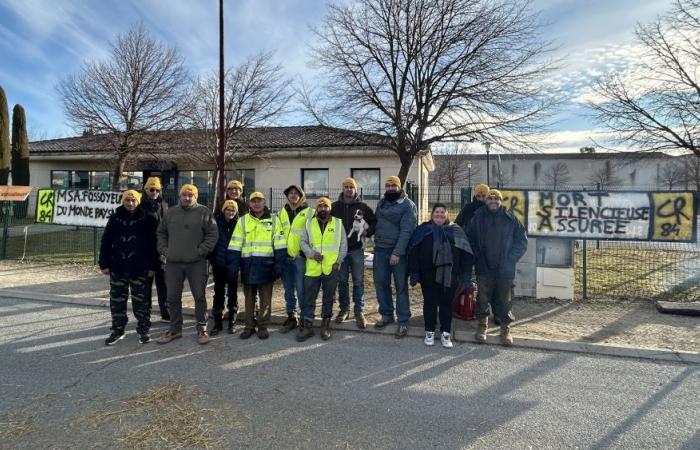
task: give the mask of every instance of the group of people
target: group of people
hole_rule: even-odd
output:
[[[372,236],[374,241],[372,272],[380,316],[374,325],[379,330],[396,323],[395,338],[407,336],[411,314],[408,286],[422,285],[426,345],[433,346],[438,320],[442,347],[451,348],[452,299],[464,288],[471,288],[473,270],[477,280],[477,342],[485,342],[491,308],[501,327],[501,344],[511,346],[510,325],[513,319],[509,297],[517,262],[525,252],[528,243],[523,225],[502,204],[502,193],[485,185],[477,186],[473,201],[464,207],[454,222],[450,222],[447,206],[438,202],[432,208],[430,220],[418,226],[416,206],[407,196],[398,177],[392,175],[385,180],[385,191],[374,210],[359,198],[357,182],[351,177],[342,181],[342,192],[336,202],[322,196],[310,206],[301,187],[293,184],[285,189],[286,205],[277,213],[272,213],[262,192],[253,192],[245,200],[241,181],[228,182],[225,198],[215,212],[197,202],[198,189],[187,183],[180,188],[178,205],[169,208],[160,195],[162,186],[158,177],[149,177],[142,192],[127,190],[122,195],[122,203],[110,217],[103,235],[99,261],[100,270],[110,277],[111,334],[104,343],[111,346],[124,337],[127,320],[127,300],[130,294],[140,343],[150,342],[152,291],[155,282],[161,319],[169,324],[169,329],[155,340],[162,345],[182,337],[182,293],[186,279],[194,300],[198,343],[205,344],[227,326],[228,333],[235,333],[239,309],[237,296],[239,280],[243,286],[245,316],[241,339],[269,337],[273,284],[278,278],[282,280],[287,317],[280,329],[281,334],[296,330],[296,340],[302,342],[314,336],[317,298],[321,294],[320,338],[331,339],[331,323],[341,324],[350,318],[351,297],[355,324],[361,330],[367,326],[364,310],[365,241]],[[206,292],[209,262],[214,282],[212,325],[208,327]],[[333,319],[333,306],[337,291],[339,310]]]

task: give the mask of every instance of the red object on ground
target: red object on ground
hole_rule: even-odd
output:
[[[453,316],[459,319],[466,320],[475,320],[475,290],[473,286],[468,288],[462,288],[453,300]]]

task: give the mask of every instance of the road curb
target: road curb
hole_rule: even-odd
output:
[[[590,343],[538,339],[518,336],[514,334],[514,344],[512,348],[521,348],[551,351],[558,351],[607,356],[693,364],[700,364],[700,353],[665,349],[639,348]],[[43,293],[28,292],[10,289],[0,289],[0,298],[10,298],[83,306],[105,308],[109,308],[109,300],[84,297],[72,297]],[[370,324],[365,330],[359,330],[352,320],[339,325],[333,322],[333,330],[389,335],[393,337],[394,326],[378,330]],[[452,338],[456,342],[478,344],[469,332],[460,331]],[[409,328],[409,337],[423,338],[423,330],[415,326]],[[287,316],[271,316],[271,323],[276,326],[283,323]],[[183,307],[183,315],[194,318],[194,307]],[[497,336],[488,336],[486,345],[499,345]]]

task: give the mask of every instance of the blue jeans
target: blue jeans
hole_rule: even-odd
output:
[[[357,314],[363,312],[364,302],[363,296],[364,292],[364,252],[362,248],[349,251],[340,268],[338,287],[338,294],[340,310],[345,311],[349,310],[350,303],[349,292],[349,278],[351,272],[352,274],[353,289],[352,296],[354,304],[354,312]]]
[[[393,276],[396,292],[396,313],[399,324],[403,325],[407,325],[411,316],[408,292],[408,284],[407,261],[405,256],[401,256],[398,264],[392,266],[389,262],[393,249],[385,248],[375,247],[374,253],[373,270],[373,276],[379,307],[379,312],[383,319],[388,321],[393,320],[394,314],[394,306],[391,287],[391,277]]]
[[[300,257],[294,258],[287,258],[282,276],[282,280],[284,288],[284,292],[287,314],[294,314],[296,310],[296,305],[299,304],[299,311],[302,311],[305,297],[304,288],[304,275],[306,268],[306,262],[304,258]]]
[[[322,305],[321,318],[330,318],[332,315],[332,310],[336,288],[338,283],[338,271],[334,270],[328,275],[321,275],[317,277],[311,277],[307,276],[304,278],[305,282],[306,304],[302,312],[303,320],[314,321],[317,297],[322,287]]]

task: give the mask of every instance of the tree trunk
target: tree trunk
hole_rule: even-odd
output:
[[[120,180],[123,174],[126,161],[126,155],[120,153],[118,156],[113,169],[112,190],[115,191],[120,191]]]
[[[407,177],[413,162],[413,156],[404,155],[400,156],[401,165],[398,176],[400,179],[403,187],[405,188],[406,182]]]

